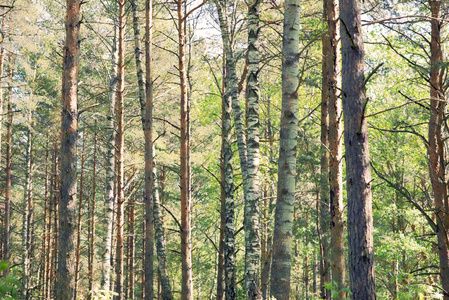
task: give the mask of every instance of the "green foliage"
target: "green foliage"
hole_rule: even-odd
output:
[[[351,292],[349,288],[344,288],[340,290],[339,291],[338,286],[336,282],[334,280],[331,284],[331,282],[326,282],[324,285],[324,286],[326,290],[330,290],[334,299],[338,299],[339,293],[341,292],[345,292],[349,295],[351,295]],[[345,299],[350,299],[350,297],[349,297]]]
[[[112,300],[114,296],[118,295],[116,292],[104,290],[93,290],[88,293],[92,295],[92,300]],[[81,297],[80,297],[77,299],[85,299]]]
[[[18,291],[19,291],[21,287],[20,281],[12,274],[0,277],[0,299],[17,299],[19,298]],[[8,264],[4,261],[0,261],[0,272],[4,272],[8,267]]]

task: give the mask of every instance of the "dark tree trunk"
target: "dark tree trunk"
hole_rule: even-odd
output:
[[[342,92],[344,120],[345,153],[346,163],[348,210],[348,234],[350,286],[353,300],[358,299],[371,300],[376,299],[374,269],[373,236],[371,177],[369,159],[367,122],[364,116],[367,103],[364,78],[364,53],[361,20],[361,0],[340,0],[340,8],[342,55]]]

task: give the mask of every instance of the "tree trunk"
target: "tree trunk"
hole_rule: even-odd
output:
[[[44,218],[43,227],[42,250],[42,258],[43,266],[42,281],[39,283],[42,284],[42,289],[41,294],[43,299],[48,299],[47,289],[48,291],[48,269],[49,271],[48,264],[49,261],[48,256],[50,250],[47,245],[49,238],[49,220],[48,216],[51,208],[49,206],[49,199],[48,195],[49,179],[48,171],[49,167],[49,139],[48,132],[46,136],[45,153],[45,175],[44,198]]]
[[[166,244],[163,229],[163,225],[161,215],[161,208],[160,210],[161,203],[159,195],[159,190],[156,179],[157,178],[156,171],[156,166],[154,158],[153,161],[153,189],[154,211],[153,210],[154,218],[154,229],[156,246],[158,261],[158,272],[160,281],[161,289],[161,295],[163,300],[172,300],[173,298],[168,272],[166,253]],[[153,146],[153,154],[155,154],[154,145]]]
[[[290,291],[291,258],[292,242],[293,207],[295,202],[296,170],[296,154],[298,119],[298,98],[299,76],[299,20],[300,4],[298,0],[287,0],[285,4],[283,39],[282,80],[282,109],[280,135],[280,146],[278,166],[278,186],[274,230],[273,237],[271,287],[271,295],[278,300],[288,300]]]
[[[153,56],[152,51],[152,35],[153,17],[152,0],[146,0],[146,24],[145,55],[146,73],[145,90],[146,94],[145,107],[145,124],[144,128],[145,142],[145,261],[144,280],[145,284],[144,293],[144,300],[153,300],[153,281],[154,277],[153,262],[153,237],[154,233],[153,210],[153,197],[152,190],[154,182],[153,171],[154,162],[152,129],[153,111],[153,92],[152,63]]]
[[[247,132],[247,182],[244,182],[247,191],[245,201],[244,225],[245,229],[245,268],[246,298],[250,300],[258,300],[262,299],[259,274],[260,266],[260,234],[259,217],[260,198],[259,187],[259,90],[258,75],[260,70],[259,65],[258,37],[259,29],[259,20],[260,0],[251,0],[248,6],[248,53],[247,100],[247,121],[248,125]]]
[[[134,271],[135,249],[135,232],[134,228],[135,220],[135,207],[134,200],[129,200],[132,201],[128,203],[128,245],[127,249],[128,253],[128,267],[127,278],[128,276],[127,285],[127,290],[128,290],[126,299],[134,299]]]
[[[67,0],[66,29],[66,43],[64,49],[64,68],[62,84],[62,123],[61,146],[61,194],[59,226],[58,277],[57,285],[56,299],[61,300],[65,300],[72,299],[74,294],[74,279],[75,271],[74,266],[75,258],[74,243],[75,239],[76,213],[76,201],[77,189],[76,162],[77,158],[76,145],[78,130],[77,92],[78,88],[78,73],[80,48],[79,44],[80,16],[80,12],[81,0]]]
[[[80,174],[79,193],[78,211],[77,222],[77,240],[76,244],[75,267],[75,276],[74,299],[77,300],[78,288],[78,283],[80,276],[80,255],[81,233],[81,220],[83,205],[83,191],[84,175],[85,153],[85,143],[87,136],[84,132],[83,139],[81,157],[81,167]]]
[[[331,299],[331,292],[326,290],[324,286],[326,282],[330,282],[329,265],[329,226],[330,220],[329,197],[329,124],[329,116],[328,112],[329,98],[329,73],[329,64],[333,62],[329,61],[331,46],[328,34],[323,34],[322,43],[322,82],[321,115],[321,153],[320,196],[317,214],[319,221],[317,225],[317,230],[319,238],[320,248],[320,293],[322,299]],[[323,0],[323,12],[324,20],[327,21],[328,5],[329,0]]]
[[[13,63],[10,57],[9,75],[8,95],[7,114],[7,123],[6,127],[7,131],[6,142],[6,171],[5,194],[5,224],[4,253],[4,258],[3,258],[6,263],[10,264],[10,241],[11,219],[11,154],[12,132],[12,122],[13,118],[12,109],[12,88],[13,68],[12,70]],[[4,275],[9,275],[9,266],[4,270]]]
[[[50,298],[52,288],[51,288],[53,272],[53,268],[52,241],[53,237],[52,236],[54,232],[52,232],[53,226],[52,221],[53,223],[53,208],[54,186],[54,181],[55,177],[52,173],[50,181],[50,191],[48,201],[48,209],[49,211],[47,231],[48,236],[47,237],[47,268],[46,281],[47,279],[46,288],[46,299]],[[51,173],[57,167],[52,165],[55,164],[55,158],[53,153],[51,161],[52,166]]]
[[[345,286],[345,269],[344,228],[344,220],[343,213],[344,209],[343,200],[342,165],[342,128],[341,123],[342,111],[342,107],[340,95],[340,58],[339,51],[340,29],[338,1],[334,0],[325,0],[324,4],[325,8],[325,16],[328,28],[325,42],[327,51],[324,55],[325,67],[323,70],[323,80],[325,80],[325,86],[323,90],[326,94],[328,101],[329,127],[329,150],[330,154],[329,167],[330,201],[331,223],[331,256],[330,256],[332,275],[332,280],[336,282],[339,290],[339,299],[346,299],[348,293],[341,291]]]
[[[114,33],[112,42],[111,61],[111,67],[109,89],[109,106],[107,130],[107,146],[106,169],[106,187],[105,191],[106,217],[105,223],[107,224],[107,228],[105,244],[105,251],[102,263],[102,272],[101,287],[105,290],[110,292],[111,288],[112,251],[114,208],[115,195],[114,195],[115,145],[115,111],[117,87],[117,66],[118,62],[117,35],[118,33],[117,26],[114,26]],[[113,9],[116,10],[116,2],[114,2]]]
[[[352,299],[376,299],[374,269],[372,202],[367,123],[364,115],[367,103],[364,78],[364,53],[360,11],[361,7],[361,0],[340,0],[340,6],[342,61],[342,88],[344,120],[346,172],[347,176],[348,213],[349,266],[351,295]]]
[[[438,251],[440,263],[440,276],[445,300],[449,299],[449,247],[448,243],[449,213],[448,194],[447,192],[445,152],[444,145],[443,128],[445,120],[445,115],[446,105],[443,84],[444,77],[442,69],[443,57],[441,37],[440,2],[435,0],[429,0],[430,7],[432,15],[431,24],[431,44],[430,89],[430,106],[429,133],[429,144],[428,149],[430,177],[434,196],[436,220],[437,227]]]
[[[94,146],[93,163],[92,186],[92,192],[91,199],[89,203],[90,218],[89,223],[89,232],[88,237],[89,241],[88,250],[88,294],[87,298],[90,300],[92,299],[93,284],[93,280],[95,256],[94,248],[95,242],[95,225],[96,195],[96,181],[97,169],[96,171],[97,163],[97,131],[95,131],[94,138]],[[97,128],[95,122],[95,130]]]
[[[117,184],[116,226],[116,283],[115,290],[117,294],[116,299],[119,300],[124,300],[123,287],[123,277],[124,265],[123,261],[124,247],[123,237],[124,215],[124,92],[125,80],[124,76],[125,52],[125,26],[126,22],[125,17],[125,0],[118,0],[119,12],[119,20],[118,24],[119,29],[118,40],[118,84],[116,99],[117,127],[116,151],[117,174],[116,186]]]
[[[30,300],[31,276],[32,243],[32,230],[34,213],[32,184],[33,168],[33,134],[32,129],[33,123],[32,110],[29,113],[29,118],[30,124],[27,130],[27,137],[26,160],[27,164],[25,178],[26,185],[24,193],[24,200],[25,204],[23,233],[24,255],[23,260],[24,266],[24,270],[22,280],[22,293],[23,299]]]
[[[235,72],[235,61],[230,42],[228,18],[228,2],[225,0],[221,1],[217,1],[216,5],[220,22],[220,26],[223,43],[224,53],[224,58],[226,63],[225,76],[225,91],[222,101],[222,157],[222,186],[224,190],[225,204],[224,202],[225,211],[224,240],[225,294],[225,300],[231,300],[236,299],[235,258],[235,242],[234,233],[235,235],[234,204],[233,193],[234,189],[233,185],[232,154],[232,121],[231,119],[233,99],[238,97],[236,70]]]
[[[229,120],[226,122],[231,122],[231,114],[226,114],[225,104],[226,98],[225,99],[226,88],[225,81],[226,75],[225,52],[223,49],[223,55],[222,70],[223,74],[222,83],[222,132],[221,137],[222,141],[221,146],[221,157],[220,161],[221,165],[220,176],[220,221],[219,244],[218,254],[217,277],[217,281],[216,300],[224,300],[226,287],[225,280],[225,238],[226,216],[226,199],[225,178],[226,178],[224,166],[224,151],[226,142],[229,137],[229,132],[227,132],[225,139],[225,120]],[[230,108],[230,104],[227,104],[228,111]],[[233,192],[233,189],[227,191]],[[228,149],[231,145],[227,145]],[[232,171],[232,163],[230,166]]]
[[[181,199],[181,250],[182,272],[181,300],[193,300],[193,278],[192,269],[191,246],[191,197],[190,174],[190,105],[187,93],[187,78],[185,58],[186,56],[186,25],[185,0],[176,0],[177,7],[178,27],[178,46],[179,50],[178,57],[179,61],[178,66],[180,78],[180,123],[181,127],[180,134],[180,177]]]

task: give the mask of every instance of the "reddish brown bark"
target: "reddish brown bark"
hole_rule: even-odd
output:
[[[66,20],[66,40],[64,50],[64,59],[62,83],[62,121],[61,144],[61,190],[59,238],[58,267],[58,277],[56,295],[56,299],[61,300],[65,300],[72,299],[74,295],[75,255],[74,247],[76,220],[76,206],[77,186],[76,165],[77,155],[76,146],[78,131],[78,112],[77,107],[78,77],[80,46],[79,33],[81,21],[80,14],[81,0],[67,0],[66,5],[67,9]]]

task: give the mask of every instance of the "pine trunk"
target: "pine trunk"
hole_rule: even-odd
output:
[[[323,78],[325,78],[325,88],[323,87],[327,95],[328,103],[329,125],[329,151],[330,155],[329,162],[330,205],[331,219],[331,256],[330,256],[332,276],[332,280],[336,282],[339,290],[339,299],[346,299],[348,293],[341,291],[345,286],[345,270],[344,225],[344,219],[343,215],[344,207],[343,203],[342,162],[342,126],[341,122],[342,112],[342,106],[339,88],[341,84],[340,79],[340,55],[339,51],[340,29],[338,1],[334,0],[327,0],[324,2],[325,10],[325,16],[328,28],[326,38],[327,51],[324,56],[325,62],[325,70],[323,70]]]
[[[12,85],[13,71],[12,66],[14,62],[10,61],[9,71],[8,100],[7,108],[6,141],[6,166],[5,199],[5,221],[4,225],[5,229],[4,248],[4,258],[3,258],[6,263],[10,264],[10,242],[11,220],[11,167],[12,125],[13,116],[12,109]],[[9,266],[4,270],[4,275],[9,274]]]
[[[180,78],[180,123],[181,127],[180,134],[180,177],[181,199],[181,250],[182,272],[181,300],[193,300],[193,278],[192,269],[191,246],[191,205],[190,168],[190,108],[189,99],[187,93],[187,81],[186,64],[185,60],[186,56],[186,37],[185,0],[177,0],[178,40],[178,46],[179,50],[178,57],[179,61],[178,66]]]
[[[282,81],[282,108],[280,134],[280,146],[278,166],[278,186],[273,237],[272,260],[271,287],[271,295],[278,300],[288,300],[290,291],[291,258],[292,244],[292,229],[295,197],[296,175],[296,154],[298,122],[298,98],[299,76],[299,30],[300,25],[299,20],[300,4],[298,0],[286,0],[285,5],[283,38]]]
[[[126,22],[125,17],[125,0],[119,0],[118,4],[119,8],[119,20],[118,25],[119,29],[118,40],[118,83],[116,101],[117,125],[116,152],[117,150],[116,159],[117,170],[116,191],[117,198],[116,211],[116,264],[115,268],[116,274],[116,283],[115,290],[117,294],[115,299],[120,300],[124,299],[123,283],[124,279],[123,275],[124,269],[124,243],[123,239],[124,221],[124,141],[124,93],[125,79],[124,75],[125,53],[125,26]]]
[[[352,299],[360,299],[369,300],[376,299],[374,269],[373,236],[372,201],[367,122],[364,116],[367,102],[364,78],[364,52],[361,19],[361,0],[340,0],[342,71],[342,96],[344,119],[345,155],[346,163],[348,210],[348,220],[349,268],[351,295]]]
[[[58,277],[56,295],[56,300],[65,300],[72,299],[74,295],[75,255],[74,243],[75,239],[76,216],[77,174],[76,164],[77,158],[76,146],[78,131],[77,90],[78,92],[78,73],[80,49],[79,43],[80,17],[80,12],[81,0],[67,0],[66,29],[66,43],[64,49],[64,68],[62,84],[62,122],[61,145],[61,195],[59,224]]]
[[[328,84],[329,52],[331,48],[329,40],[328,34],[323,34],[322,43],[322,52],[323,56],[322,61],[322,78],[321,111],[321,150],[320,183],[320,198],[318,200],[321,205],[317,205],[317,217],[319,221],[317,225],[317,229],[320,247],[320,293],[322,299],[331,299],[331,292],[325,289],[324,286],[326,282],[330,282],[329,269],[329,225],[330,221],[329,196],[329,118],[328,109],[329,101]],[[327,2],[330,0],[323,0],[323,10],[324,19],[327,20]]]
[[[434,196],[437,229],[438,248],[440,272],[440,276],[445,300],[449,299],[449,249],[448,240],[449,236],[447,231],[449,227],[449,208],[446,175],[445,149],[443,132],[445,124],[445,115],[446,105],[443,84],[444,77],[442,69],[443,60],[444,61],[441,42],[441,36],[440,1],[433,0],[429,0],[429,3],[432,15],[431,24],[431,43],[430,90],[430,106],[429,133],[429,144],[428,148],[430,177]]]
[[[145,248],[144,287],[144,300],[153,300],[153,282],[154,278],[153,261],[154,244],[153,197],[152,191],[154,183],[153,170],[154,161],[152,128],[153,114],[153,82],[152,73],[153,69],[152,62],[153,57],[152,46],[152,41],[153,11],[152,0],[146,0],[146,20],[145,59],[146,68],[145,93],[145,123],[144,127],[145,143]]]

